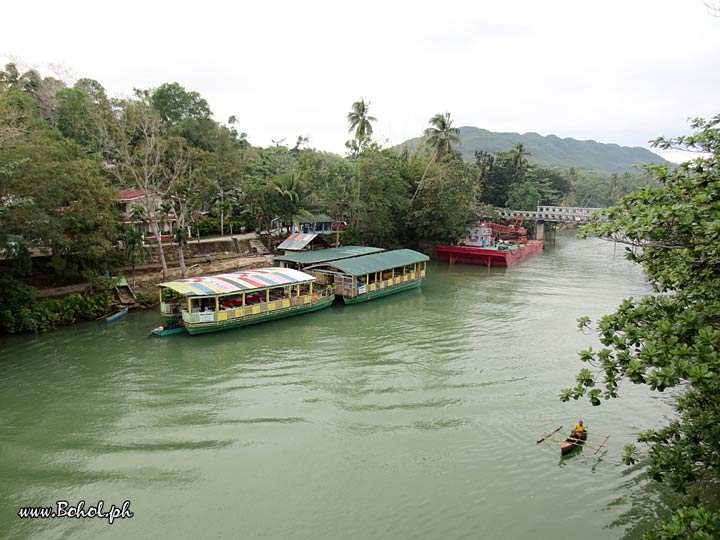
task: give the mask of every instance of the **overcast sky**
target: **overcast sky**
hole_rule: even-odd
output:
[[[279,0],[246,2],[126,0],[122,2],[32,0],[3,4],[0,37],[0,59],[38,68],[44,75],[60,64],[66,79],[86,77],[98,80],[112,96],[130,95],[133,88],[148,88],[172,81],[203,95],[219,122],[234,114],[253,144],[264,146],[282,138],[291,147],[299,135],[309,137],[311,147],[342,153],[349,137],[346,116],[353,102],[362,97],[371,103],[369,112],[378,119],[373,134],[384,145],[392,145],[421,134],[433,114],[450,111],[455,126],[474,126],[496,131],[534,132],[645,148],[655,136],[688,133],[687,118],[720,114],[720,18],[712,16],[701,0],[606,0],[602,2],[538,0],[412,2]]]

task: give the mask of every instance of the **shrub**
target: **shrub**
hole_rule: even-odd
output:
[[[0,304],[0,329],[9,333],[28,332],[43,332],[59,326],[72,324],[79,321],[95,319],[108,311],[112,301],[112,297],[104,295],[95,296],[81,295],[71,295],[61,299],[53,299],[39,302],[34,300],[24,303],[6,301]]]

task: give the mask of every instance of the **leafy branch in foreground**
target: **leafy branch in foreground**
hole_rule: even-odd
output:
[[[710,538],[720,536],[720,520],[717,513],[704,509],[709,500],[705,490],[696,489],[699,483],[715,483],[720,478],[720,119],[719,115],[710,120],[695,119],[692,124],[695,131],[692,135],[669,139],[659,138],[653,144],[662,148],[680,148],[702,153],[699,157],[674,169],[655,166],[650,168],[658,181],[624,197],[617,206],[602,211],[599,221],[581,229],[581,237],[593,236],[622,242],[634,247],[626,250],[627,258],[641,265],[657,293],[639,299],[629,298],[623,301],[615,312],[601,318],[596,327],[602,349],[579,351],[580,360],[589,365],[576,376],[577,385],[561,392],[561,400],[587,398],[596,406],[604,399],[618,397],[620,383],[625,380],[662,392],[671,388],[679,389],[675,403],[678,417],[663,428],[642,433],[637,439],[649,447],[649,475],[659,481],[666,481],[676,492],[694,494],[692,506],[678,509],[673,516],[648,534],[647,538]],[[637,449],[632,445],[626,448],[625,461],[633,464],[638,458]],[[578,321],[581,331],[590,328],[590,320],[585,316]]]

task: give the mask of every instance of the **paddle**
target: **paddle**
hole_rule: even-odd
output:
[[[556,433],[564,427],[561,425],[552,432],[546,435],[542,438],[537,441],[536,440],[536,444],[539,444],[545,440],[549,437]]]

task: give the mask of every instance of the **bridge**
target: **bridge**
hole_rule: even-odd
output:
[[[521,215],[527,220],[539,222],[587,224],[595,220],[592,214],[601,208],[568,207],[550,206],[538,206],[536,211],[532,211],[510,210],[502,208],[496,209],[501,217],[512,221]]]
[[[555,228],[555,224],[562,223],[583,224],[587,224],[595,220],[593,214],[601,208],[570,207],[548,206],[538,206],[536,211],[528,211],[512,210],[501,208],[496,209],[499,215],[508,220],[513,220],[522,215],[528,221],[533,221],[536,223],[535,232],[535,238],[544,240],[546,236],[546,231],[545,224],[548,224],[548,230],[554,242]]]

